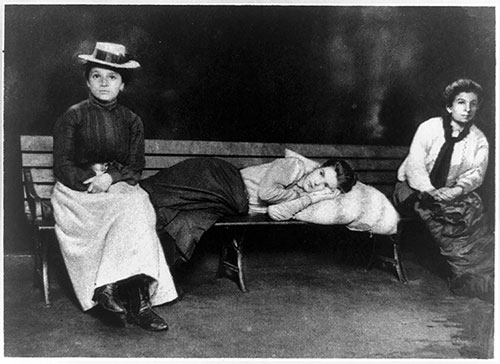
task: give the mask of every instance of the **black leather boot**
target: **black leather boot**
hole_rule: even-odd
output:
[[[129,309],[127,313],[127,322],[130,323],[136,324],[146,330],[151,331],[163,331],[168,330],[168,325],[163,318],[154,311],[151,306],[149,294],[149,282],[143,279],[138,279],[128,285],[127,289],[128,291]]]
[[[92,299],[99,304],[105,309],[111,312],[118,313],[126,313],[126,310],[118,296],[117,287],[116,283],[112,283],[96,288]]]

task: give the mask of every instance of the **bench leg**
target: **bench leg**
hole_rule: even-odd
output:
[[[401,256],[399,244],[400,238],[399,240],[400,236],[401,235],[397,234],[396,237],[391,237],[391,238],[393,242],[393,248],[394,262],[393,264],[396,270],[398,277],[399,281],[403,283],[407,283],[408,281],[403,264],[401,260]]]
[[[372,253],[368,264],[366,270],[370,270],[373,266],[376,260],[380,260],[384,262],[389,263],[395,268],[398,278],[401,283],[406,283],[408,282],[404,267],[401,258],[400,247],[399,249],[400,233],[390,236],[390,239],[392,243],[392,249],[393,257],[389,257],[377,254],[376,255],[376,250],[377,240],[375,236],[371,236],[372,243]]]
[[[245,281],[243,257],[243,245],[245,230],[239,232],[235,230],[235,235],[229,237],[228,230],[230,229],[225,229],[229,239],[224,239],[221,249],[217,274],[217,278],[227,277],[237,283],[241,291],[245,293],[248,292]]]
[[[221,247],[219,259],[218,269],[216,274],[216,278],[221,278],[225,276],[226,274],[226,265],[225,263],[228,259],[229,252],[229,248],[226,240],[224,237]]]
[[[42,242],[42,267],[43,285],[44,297],[46,306],[51,306],[50,293],[49,269],[48,264],[48,242],[47,237],[45,237]]]
[[[50,288],[48,258],[49,242],[45,232],[35,227],[34,232],[34,241],[35,245],[34,250],[34,274],[35,284],[41,280],[44,297],[46,307],[51,307]]]
[[[377,255],[376,254],[376,239],[372,236],[374,235],[370,235],[370,240],[372,243],[372,249],[368,263],[366,267],[366,271],[368,271],[372,269],[375,263]]]

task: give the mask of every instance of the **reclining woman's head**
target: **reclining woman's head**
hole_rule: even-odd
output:
[[[313,192],[322,190],[329,187],[332,191],[338,188],[342,193],[346,193],[350,191],[357,180],[357,176],[354,170],[346,161],[337,159],[329,159],[316,169],[304,177],[301,184],[303,189],[307,192]]]

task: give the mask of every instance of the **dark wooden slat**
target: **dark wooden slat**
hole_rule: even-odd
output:
[[[32,176],[33,178],[33,182],[36,184],[51,184],[55,183],[55,178],[52,169],[31,169]],[[146,178],[155,174],[160,170],[157,169],[153,169],[149,170],[144,170],[142,174],[142,178]]]
[[[145,157],[146,163],[146,168],[151,169],[167,168],[188,158],[193,158],[193,156],[154,156],[148,155]],[[53,165],[53,158],[52,154],[28,154],[26,153],[22,155],[22,163],[24,167],[39,168],[51,168]],[[275,158],[248,158],[224,157],[223,159],[233,164],[238,168],[270,162]]]
[[[284,154],[284,149],[281,145],[271,143],[267,144],[261,143],[235,142],[201,141],[171,140],[147,140],[146,145],[145,152],[154,154],[161,153],[175,155],[229,155],[252,156],[275,156]]]
[[[155,169],[166,168],[176,164],[186,159],[197,157],[201,156],[158,156],[146,155],[146,169]],[[239,168],[266,163],[272,162],[275,158],[268,158],[248,157],[250,158],[225,156],[226,157],[217,156],[217,158],[225,160]]]
[[[307,156],[325,158],[341,156],[342,157],[365,157],[388,158],[402,158],[406,155],[408,148],[404,146],[353,145],[337,145],[319,144],[265,143],[204,141],[154,140],[146,140],[146,153],[156,153],[161,152],[165,154],[229,155],[250,156],[259,156],[278,157],[284,155],[285,148],[287,148]]]
[[[45,185],[36,184],[35,189],[40,197],[44,199],[49,199],[52,193],[53,187],[52,185]],[[389,197],[391,196],[394,189],[394,185],[392,184],[382,184],[372,183],[374,184],[369,184],[371,185],[379,190],[387,196]]]
[[[380,160],[372,159],[346,159],[353,167],[356,171],[383,170],[390,171],[397,170],[402,160],[392,159],[384,159]],[[196,157],[194,156],[170,156],[162,155],[160,156],[146,155],[146,169],[153,169],[167,168],[186,159]],[[23,166],[30,167],[51,168],[53,164],[53,159],[52,154],[42,154],[24,153],[22,157]],[[276,158],[240,157],[229,157],[217,157],[227,161],[239,168],[266,163],[273,161]],[[321,163],[325,161],[322,159],[313,159]]]
[[[396,171],[359,171],[358,176],[359,180],[365,183],[371,184],[380,183],[395,183],[396,177]],[[34,183],[53,183],[55,180],[54,175],[52,169],[45,168],[43,169],[32,169],[32,175]],[[160,169],[154,168],[156,169],[150,169],[144,170],[142,174],[142,178],[146,178],[157,173]]]
[[[302,221],[294,220],[277,221],[273,220],[266,214],[251,214],[253,215],[239,216],[227,216],[223,217],[216,222],[214,226],[236,226],[245,225],[243,226],[252,225],[269,225],[270,223],[274,225],[278,224],[281,225],[302,225],[307,223]]]
[[[374,170],[370,171],[357,171],[359,180],[365,183],[370,184],[384,183],[385,184],[394,184],[396,179],[396,170],[391,171],[387,171],[383,170],[381,171]],[[34,183],[53,183],[55,179],[53,174],[53,170],[49,168],[32,168],[32,174]],[[144,170],[142,174],[142,178],[146,178],[157,173],[161,169],[157,167],[157,168],[148,169]],[[240,163],[242,166],[246,164],[240,160],[232,161],[238,167]],[[153,163],[155,166],[163,163]]]
[[[53,183],[55,182],[55,178],[53,172],[53,170],[48,168],[39,169],[35,168],[32,168],[31,170],[33,181],[36,184],[44,184]],[[143,171],[142,175],[143,179],[157,173],[160,170],[156,169],[151,169],[153,170],[147,170]]]
[[[389,172],[385,171],[363,171],[358,173],[358,178],[361,182],[372,185],[384,185],[388,184],[390,185],[394,185],[397,177],[396,171]],[[155,174],[160,170],[157,169],[153,169],[149,170],[145,170],[142,174],[142,178],[146,178]],[[46,180],[46,181],[50,182],[50,179]]]
[[[35,185],[35,189],[41,198],[45,199],[49,199],[51,195],[53,188],[53,186],[49,185],[41,185],[37,184],[39,185]],[[391,196],[394,189],[394,185],[392,184],[380,184],[372,183],[374,184],[369,184],[371,185],[379,190],[387,196],[389,197]],[[25,199],[25,194],[24,197]]]
[[[368,184],[395,184],[397,177],[396,172],[386,172],[372,171],[367,172],[358,172],[358,179],[362,182]]]
[[[53,169],[49,168],[31,168],[31,172],[34,184],[40,184],[55,183],[55,177],[53,171]],[[145,178],[157,173],[160,169],[143,170],[142,177]]]
[[[396,171],[402,163],[402,159],[352,159],[346,158],[345,160],[357,171],[369,171],[374,170],[379,171]]]
[[[388,195],[392,194],[394,188],[394,184],[392,180],[376,180],[372,181],[372,182],[360,179],[361,182],[368,184],[378,189],[384,193],[384,194]],[[47,199],[50,198],[53,188],[53,184],[40,184],[36,183],[34,186],[37,193],[38,193],[39,197]]]
[[[356,159],[344,158],[355,170],[383,170],[390,171],[397,170],[402,161],[399,159]],[[168,156],[164,155],[160,156],[146,155],[146,168],[165,168],[189,158],[199,157],[201,156]],[[284,156],[270,157],[249,157],[227,156],[218,156],[216,157],[227,161],[240,168],[271,162],[277,158],[281,158]],[[326,160],[324,159],[309,158],[321,163],[322,163]]]
[[[397,176],[397,170],[391,171],[383,171],[357,171],[358,179],[363,182],[369,184],[395,184]],[[149,170],[143,170],[143,178],[145,178],[155,174],[160,170],[153,169]]]
[[[238,142],[206,141],[170,140],[161,140],[149,139],[145,142],[146,153],[158,154],[185,155],[230,155],[253,156],[262,156],[277,157],[283,155],[285,148],[290,149],[307,156],[320,158],[339,157],[353,157],[357,158],[362,157],[385,158],[404,158],[408,151],[408,147],[404,146],[355,145],[304,144],[296,143],[282,143]],[[21,136],[21,151],[40,151],[51,152],[53,142],[51,136],[27,136]]]

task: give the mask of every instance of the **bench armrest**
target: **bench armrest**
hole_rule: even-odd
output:
[[[42,208],[42,199],[38,195],[35,189],[32,176],[31,169],[26,167],[22,167],[23,179],[23,183],[29,210],[30,215],[26,214],[29,222],[38,224],[43,222],[44,218]]]

